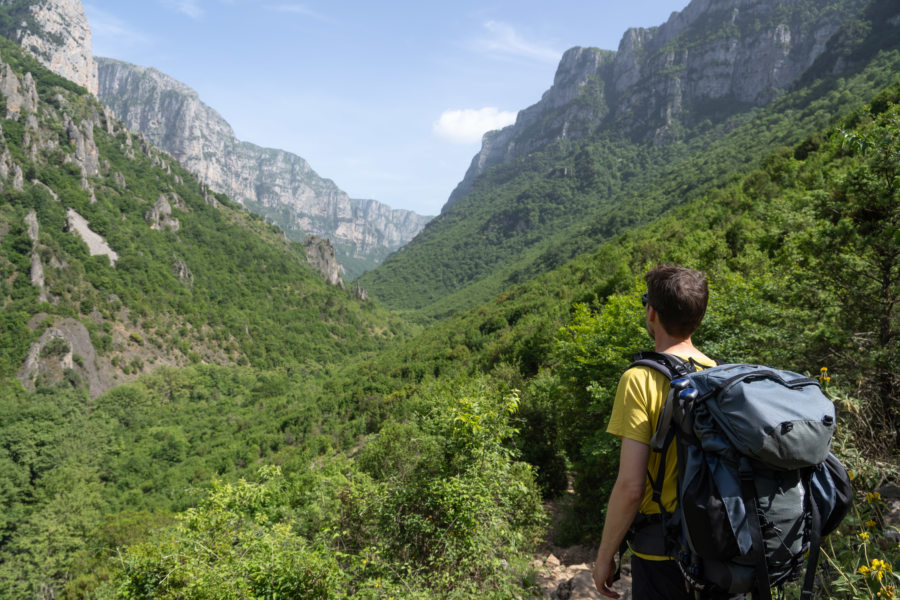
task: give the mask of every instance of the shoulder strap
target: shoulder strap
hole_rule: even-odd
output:
[[[647,351],[635,354],[632,358],[632,362],[629,368],[640,366],[646,366],[655,370],[661,373],[671,380],[698,370],[692,363],[672,354]]]
[[[651,442],[651,448],[661,454],[658,470],[655,477],[648,471],[647,475],[652,491],[652,498],[659,507],[661,515],[665,515],[666,511],[661,499],[666,465],[666,454],[669,446],[674,438],[674,429],[666,425],[661,432],[658,424],[669,419],[663,419],[662,415],[672,410],[671,401],[673,393],[670,389],[657,425],[657,430]],[[633,363],[628,367],[645,366],[661,373],[670,381],[698,370],[692,363],[672,354],[648,351],[635,354],[632,358]]]

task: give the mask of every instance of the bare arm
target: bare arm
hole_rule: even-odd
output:
[[[594,583],[600,593],[611,598],[618,598],[619,594],[609,589],[615,570],[615,557],[619,547],[640,507],[646,484],[646,476],[650,450],[649,445],[623,437],[620,454],[619,471],[608,503],[601,542],[593,572]]]

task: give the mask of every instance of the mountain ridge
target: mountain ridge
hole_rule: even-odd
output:
[[[488,168],[522,157],[553,142],[578,140],[604,128],[656,144],[679,138],[680,120],[717,117],[708,113],[713,104],[721,114],[766,104],[794,82],[824,51],[826,42],[845,20],[865,4],[864,0],[832,0],[823,3],[799,2],[790,9],[779,2],[693,0],[684,10],[674,12],[664,24],[651,28],[629,28],[623,35],[617,51],[575,47],[564,52],[551,87],[538,103],[520,111],[514,124],[485,135],[481,149],[442,209],[442,214],[470,191],[474,180]],[[806,11],[819,4],[820,16],[814,23],[803,21]]]
[[[0,184],[5,202],[0,203],[0,303],[4,308],[0,330],[0,375],[16,375],[27,389],[45,389],[61,384],[84,390],[91,398],[161,366],[181,367],[197,363],[268,366],[330,360],[345,353],[376,347],[392,336],[389,315],[329,282],[308,262],[327,263],[329,246],[315,253],[287,239],[282,231],[199,182],[172,157],[128,129],[82,87],[51,72],[9,40],[0,37],[0,79],[3,89],[0,147]]]
[[[897,69],[899,4],[883,0],[826,3],[763,1],[748,4],[769,9],[769,20],[737,19],[741,28],[732,31],[731,16],[717,11],[706,19],[695,16],[670,44],[654,50],[640,29],[622,37],[628,47],[638,38],[647,54],[637,65],[645,70],[641,80],[655,84],[624,98],[630,112],[612,111],[616,54],[596,49],[574,49],[565,55],[552,87],[540,103],[520,112],[516,125],[486,135],[484,147],[438,217],[409,245],[359,280],[372,296],[393,307],[419,311],[424,319],[442,317],[500,294],[505,286],[521,282],[558,265],[613,235],[652,219],[723,182],[734,169],[750,167],[780,146],[796,144],[891,83]],[[712,100],[702,77],[694,87],[706,94],[706,101],[688,105],[684,83],[693,72],[705,77],[701,60],[690,68],[666,62],[669,57],[700,56],[713,61],[715,52],[734,33],[748,49],[784,30],[784,22],[798,31],[799,63],[782,71],[795,77],[790,85],[774,90],[768,76],[759,78],[758,93],[771,89],[776,98],[760,106],[736,101],[732,58],[715,92],[724,96]],[[859,55],[855,61],[818,62],[818,57]],[[779,54],[792,58],[791,48],[783,47]],[[823,41],[822,27],[833,33]],[[630,70],[621,68],[618,75],[625,78]]]
[[[152,67],[142,67],[114,59],[97,57],[99,76],[99,98],[131,128],[142,133],[157,146],[168,152],[215,190],[224,193],[278,225],[294,240],[301,241],[308,234],[332,239],[338,259],[351,278],[381,262],[385,256],[401,247],[416,235],[431,218],[408,210],[391,208],[379,201],[352,199],[330,179],[320,177],[303,158],[287,151],[265,147],[238,139],[225,119],[202,101],[192,88]]]

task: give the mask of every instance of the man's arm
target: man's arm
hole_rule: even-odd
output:
[[[611,598],[618,598],[619,594],[610,589],[615,571],[615,556],[630,526],[640,507],[646,484],[646,478],[650,449],[649,445],[627,438],[623,438],[620,454],[619,471],[608,503],[601,541],[593,571],[594,583],[600,593]]]

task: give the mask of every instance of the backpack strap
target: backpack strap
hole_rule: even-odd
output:
[[[686,361],[679,357],[672,354],[649,351],[634,354],[632,358],[632,362],[628,369],[638,366],[645,366],[655,370],[663,374],[670,380],[683,376],[698,370],[694,365],[692,361]]]
[[[811,516],[810,527],[810,545],[808,557],[807,568],[801,594],[801,600],[811,600],[815,581],[815,573],[820,553],[822,530],[822,520],[819,508],[811,493],[806,494]],[[808,472],[804,477],[804,483],[807,490],[811,490],[811,476]]]
[[[741,457],[739,467],[741,491],[746,509],[746,515],[749,526],[752,543],[751,555],[753,560],[756,580],[756,588],[752,594],[754,600],[772,600],[765,546],[763,538],[753,472],[749,460],[745,457]]]
[[[662,490],[665,476],[667,451],[675,436],[675,429],[670,427],[671,413],[674,403],[673,399],[678,390],[672,388],[668,393],[659,419],[657,423],[657,429],[651,441],[651,448],[661,454],[659,465],[655,476],[648,470],[647,476],[651,486],[652,494],[652,500],[659,506],[660,516],[670,515],[665,509],[662,500]],[[699,370],[693,359],[687,361],[673,354],[647,351],[634,354],[630,367],[645,366],[663,374],[670,381]],[[665,535],[665,517],[661,523]]]

